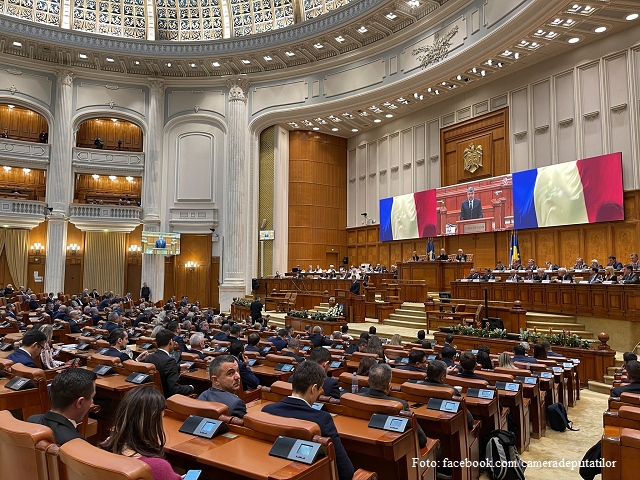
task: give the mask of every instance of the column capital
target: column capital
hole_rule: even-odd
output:
[[[247,78],[239,77],[235,77],[227,80],[227,85],[229,89],[229,101],[238,100],[246,102],[248,94],[250,83]]]
[[[73,70],[65,69],[59,69],[61,70],[56,70],[56,75],[59,82],[63,85],[70,86],[72,85],[75,74]]]
[[[150,90],[152,94],[157,94],[159,95],[163,94],[165,87],[165,83],[163,79],[157,78],[153,78],[149,80],[149,82]]]

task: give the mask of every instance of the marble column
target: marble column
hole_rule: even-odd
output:
[[[164,102],[165,83],[160,79],[152,79],[149,83],[150,90],[149,103],[149,117],[145,161],[145,168],[143,178],[142,206],[143,212],[143,229],[150,231],[161,231],[160,207],[161,195],[161,171],[163,148]],[[142,282],[146,282],[151,290],[151,299],[156,302],[164,297],[164,281],[165,259],[164,255],[156,255],[142,254]]]
[[[73,190],[73,172],[71,164],[72,160],[73,135],[71,121],[72,114],[73,72],[69,70],[61,70],[57,73],[56,96],[56,113],[51,140],[51,155],[47,178],[47,202],[51,212],[49,216],[47,234],[44,291],[57,293],[64,291],[67,231],[68,221],[67,213]]]
[[[245,238],[247,234],[245,222],[246,149],[247,129],[247,114],[246,107],[249,82],[242,78],[236,78],[228,81],[229,91],[229,119],[228,150],[226,170],[226,181],[224,227],[223,262],[223,282],[219,289],[220,295],[220,307],[222,311],[228,311],[233,297],[243,297],[246,291],[245,284],[245,269],[248,263],[245,259],[246,252]]]

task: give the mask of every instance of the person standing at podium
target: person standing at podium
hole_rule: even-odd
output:
[[[164,240],[162,235],[159,235],[159,237],[156,241],[155,244],[155,248],[159,248],[162,249],[166,248],[166,241]]]
[[[467,192],[467,200],[463,201],[461,207],[460,216],[460,220],[465,220],[483,218],[482,207],[480,200],[474,198],[475,191],[473,187],[468,187]]]
[[[360,283],[355,275],[352,275],[352,281],[349,292],[355,295],[360,295]]]

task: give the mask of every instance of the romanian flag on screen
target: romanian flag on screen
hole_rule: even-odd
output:
[[[624,220],[621,153],[615,153],[606,155],[519,172],[513,174],[513,193],[514,225],[515,229],[520,229],[589,223],[620,220]]]
[[[383,241],[422,238],[436,236],[437,215],[436,210],[436,189],[387,198],[380,200],[380,240]]]

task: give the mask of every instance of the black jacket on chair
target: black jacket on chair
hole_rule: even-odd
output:
[[[43,414],[38,414],[30,416],[26,421],[30,423],[43,425],[49,427],[53,432],[56,444],[61,446],[68,441],[78,438],[84,439],[70,421],[62,415],[55,413],[50,410]]]
[[[611,390],[611,397],[620,397],[621,394],[626,392],[627,393],[640,394],[640,382],[634,382],[630,383],[624,384]]]
[[[187,395],[192,393],[192,387],[186,385],[182,385],[179,383],[180,373],[180,367],[173,357],[169,355],[164,351],[157,350],[157,351],[151,354],[145,359],[145,363],[151,363],[155,365],[156,369],[159,373],[161,378],[165,399],[175,394]]]

